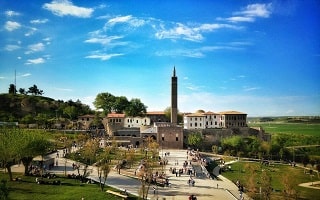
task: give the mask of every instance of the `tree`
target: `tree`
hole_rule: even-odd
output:
[[[14,84],[10,84],[9,89],[9,94],[16,94],[17,90],[16,91],[16,86]]]
[[[10,192],[8,185],[7,187],[7,182],[5,180],[1,180],[0,187],[0,200],[7,200],[9,195],[9,190]]]
[[[12,129],[0,128],[0,161],[2,164],[7,170],[9,176],[9,180],[13,180],[13,174],[12,176],[11,166],[13,166],[19,159],[19,152],[21,134],[19,130],[20,129]]]
[[[297,199],[298,195],[297,190],[295,188],[297,185],[295,177],[295,171],[289,171],[291,172],[287,172],[282,176],[281,181],[281,182],[283,186],[282,194],[284,198],[285,199]]]
[[[45,133],[41,131],[35,130],[26,130],[21,132],[23,132],[21,138],[19,152],[20,157],[23,164],[25,168],[25,175],[27,175],[29,166],[33,159],[35,157],[39,155],[44,156],[45,154],[53,145],[46,137]]]
[[[131,99],[129,104],[125,111],[128,116],[132,116],[133,117],[137,116],[141,116],[145,114],[146,112],[147,106],[144,105],[140,100],[141,99],[134,98],[132,99]]]
[[[171,120],[171,107],[167,107],[164,111],[166,119],[169,121]],[[182,114],[178,111],[177,110],[178,113],[177,117],[178,123],[182,123],[183,121],[183,114]]]
[[[263,196],[265,200],[270,200],[271,197],[270,196],[272,191],[271,182],[271,177],[267,172],[265,169],[263,172],[262,170],[261,177],[261,190],[262,196]]]
[[[43,95],[44,94],[43,90],[38,89],[38,88],[35,84],[32,86],[28,88],[30,89],[26,92],[36,96],[39,95]]]
[[[190,146],[194,146],[194,147],[198,148],[203,141],[202,135],[199,133],[192,133],[188,135],[188,143]]]
[[[98,109],[102,109],[103,110],[105,114],[111,113],[113,111],[115,99],[116,97],[113,95],[109,93],[99,93],[96,97],[94,103],[93,101],[94,106]]]
[[[158,150],[159,148],[159,144],[155,141],[154,141],[152,137],[146,137],[144,143],[145,141],[146,147],[146,155],[143,161],[142,165],[137,173],[138,178],[140,179],[141,185],[140,190],[139,188],[139,193],[143,200],[144,199],[148,199],[148,195],[151,183],[151,181],[153,178],[154,170],[155,166],[158,162],[159,154]],[[148,155],[149,151],[151,154],[151,156]]]
[[[124,113],[124,112],[129,105],[130,104],[128,100],[125,96],[119,96],[121,97],[116,97],[115,99],[114,106],[113,110],[117,113]]]
[[[63,111],[64,114],[68,115],[69,119],[71,120],[76,118],[77,114],[77,110],[75,106],[68,106],[64,108]]]
[[[99,178],[101,191],[104,191],[104,187],[109,173],[111,169],[110,164],[108,163],[102,163],[104,164],[100,164],[98,168],[98,176]],[[103,182],[102,180],[103,178]]]
[[[24,95],[27,94],[26,90],[24,88],[20,88],[19,91],[19,93]]]

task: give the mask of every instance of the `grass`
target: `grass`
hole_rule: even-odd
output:
[[[121,198],[102,192],[98,184],[85,184],[81,183],[77,180],[60,177],[53,179],[49,179],[47,181],[60,180],[62,184],[60,185],[39,185],[35,183],[35,177],[27,176],[23,176],[20,174],[14,174],[14,177],[18,176],[22,178],[22,182],[12,181],[8,181],[7,184],[9,188],[9,200],[18,200],[22,199],[27,200],[44,200],[42,199],[51,200],[73,200],[90,199],[101,200],[106,200],[104,199],[113,200],[120,200]],[[8,180],[8,175],[1,172],[0,175],[0,180]],[[106,186],[105,191],[109,189],[114,191],[118,191],[116,189]],[[130,199],[134,200],[138,198],[130,196],[129,200]]]
[[[279,133],[296,134],[300,134],[316,136],[319,135],[320,131],[320,124],[310,124],[292,123],[257,123],[249,125],[252,126],[260,126],[268,133]]]
[[[245,187],[248,183],[248,178],[251,176],[255,176],[256,187],[260,188],[260,177],[262,170],[267,171],[268,176],[271,176],[271,187],[275,190],[272,194],[271,199],[283,199],[281,192],[284,188],[282,181],[287,174],[290,179],[290,183],[291,182],[295,183],[295,188],[298,193],[300,199],[318,199],[320,195],[320,190],[307,188],[298,186],[298,184],[306,182],[311,182],[311,178],[309,174],[304,174],[304,169],[297,167],[292,167],[288,165],[283,165],[277,164],[273,166],[265,166],[255,162],[237,162],[231,165],[231,171],[223,172],[222,171],[222,175],[234,182],[238,179]],[[256,169],[254,174],[251,174],[247,167],[250,165]],[[319,181],[320,179],[316,173],[312,180],[313,181]]]

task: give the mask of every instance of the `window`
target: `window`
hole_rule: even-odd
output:
[[[179,137],[176,137],[176,141],[179,141],[178,138]]]
[[[164,141],[164,136],[162,136],[162,141]]]

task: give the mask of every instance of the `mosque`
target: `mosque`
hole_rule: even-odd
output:
[[[253,135],[259,137],[264,140],[268,140],[268,135],[264,133],[264,131],[259,128],[255,129],[247,127],[247,114],[238,111],[210,112],[205,112],[201,110],[194,113],[185,113],[183,117],[183,124],[178,124],[178,78],[176,74],[176,69],[174,66],[171,81],[171,118],[169,122],[164,112],[147,112],[144,117],[135,117],[125,116],[125,114],[109,113],[102,121],[106,131],[110,139],[114,140],[119,144],[125,146],[132,145],[130,146],[140,147],[145,145],[147,138],[151,138],[157,142],[161,148],[170,149],[182,149],[188,147],[187,139],[189,134],[194,133],[200,134],[204,139],[203,148],[207,148],[211,149],[212,145],[217,144],[222,138],[237,135],[249,136]],[[81,124],[89,125],[95,116],[79,116],[78,121]]]

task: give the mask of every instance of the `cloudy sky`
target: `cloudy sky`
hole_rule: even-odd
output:
[[[201,1],[189,0],[123,0],[90,0],[56,0],[18,1],[2,0],[0,4],[0,93],[7,93],[10,84],[14,83],[16,70],[17,89],[22,88],[27,89],[34,84],[44,91],[44,95],[59,100],[78,100],[93,107],[92,103],[98,93],[108,92],[116,96],[125,96],[129,99],[138,97],[148,107],[148,111],[161,111],[170,105],[170,83],[174,65],[178,78],[178,106],[180,112],[193,112],[199,109],[216,112],[234,110],[246,113],[251,116],[320,115],[320,41],[320,4],[318,0],[277,0],[263,1],[205,0]]]

